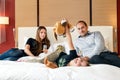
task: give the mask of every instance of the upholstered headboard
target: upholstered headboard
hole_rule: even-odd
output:
[[[113,27],[111,26],[89,26],[89,31],[100,31],[102,34],[105,40],[106,47],[110,50],[113,51]],[[18,48],[23,49],[27,39],[30,37],[35,38],[36,31],[37,27],[19,27],[18,30]],[[55,40],[53,31],[53,27],[47,27],[47,32],[49,40],[50,38],[51,44],[62,42],[65,41],[65,40],[66,39],[61,36],[58,37],[58,41]],[[78,35],[77,31],[75,31],[71,33],[72,35],[72,39],[75,40],[76,39]]]

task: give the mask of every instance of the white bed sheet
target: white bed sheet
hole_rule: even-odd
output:
[[[87,67],[62,67],[54,69],[48,68],[43,64],[39,63],[33,63],[23,62],[7,61],[0,61],[0,80],[120,80],[120,68],[113,66],[104,64],[94,65]]]

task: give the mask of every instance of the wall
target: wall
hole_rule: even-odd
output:
[[[55,22],[60,20],[64,18],[67,18],[74,26],[76,22],[81,19],[81,20],[85,20],[89,25],[89,0],[57,0],[59,1],[53,0],[40,0],[40,7],[39,5],[40,9],[40,17],[39,15],[40,20],[40,24],[43,25],[48,26],[48,25],[52,26],[56,23]]]
[[[66,18],[70,20],[73,25],[80,19],[85,20],[88,24],[89,26],[90,19],[89,10],[90,12],[89,5],[90,7],[89,2],[90,0],[78,0],[72,1],[74,0],[63,0],[59,1],[53,0],[39,0],[39,13],[40,25],[44,25],[46,26],[50,25],[51,26],[57,21],[65,17]],[[92,1],[92,15],[93,25],[111,25],[115,27],[116,27],[117,23],[116,18],[117,17],[116,12],[116,0],[92,0],[90,1]],[[15,4],[16,22],[16,27],[23,26],[36,26],[37,24],[37,0],[29,0],[29,5],[28,3],[27,5],[28,1],[26,0],[16,0]]]
[[[30,1],[26,0],[16,0],[15,3],[15,14],[16,18],[15,16],[16,24],[16,28],[22,26],[20,27],[25,26],[36,26],[37,20],[36,22],[37,16],[37,12],[36,14],[37,10],[37,5],[36,7],[37,3],[37,0],[28,0]]]
[[[81,19],[83,19],[87,21],[89,25],[89,0],[74,0],[76,1],[70,0],[58,0],[60,1],[52,0],[39,0],[39,11],[40,11],[39,13],[40,25],[50,26],[54,25],[55,22],[63,18],[66,18],[70,20],[71,22],[71,23],[75,24],[76,20]],[[15,11],[16,15],[16,27],[25,26],[36,26],[37,24],[37,0],[29,0],[29,4],[25,4],[28,3],[28,0],[16,0],[15,5],[16,3],[15,7],[16,7]]]
[[[5,5],[5,16],[8,16],[10,18],[9,23],[10,24],[5,26],[6,34],[6,41],[4,43],[0,44],[0,53],[1,53],[13,47],[15,47],[14,37],[13,33],[13,29],[15,26],[15,0],[6,0]]]
[[[93,25],[97,25],[100,26],[98,25],[104,26],[102,25],[107,26],[113,26],[114,30],[114,42],[113,40],[114,46],[114,51],[118,52],[117,51],[117,9],[116,4],[117,6],[117,0],[92,0],[92,23]]]
[[[16,29],[16,36],[15,34],[16,41],[15,42],[16,48],[18,44],[16,43],[18,43],[18,39],[17,34],[18,36],[17,29],[18,27],[29,26],[37,26],[37,0],[28,0],[30,1],[26,0],[16,0],[15,3],[15,15],[16,25],[15,23]]]
[[[92,0],[93,4],[92,2],[93,7],[92,5],[93,9],[92,8],[93,12],[93,22],[92,20],[93,24],[94,25],[110,25],[114,27],[115,29],[117,26],[117,6],[116,8],[117,3],[116,0]]]

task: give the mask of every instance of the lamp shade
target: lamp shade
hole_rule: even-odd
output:
[[[7,17],[0,17],[0,24],[9,24],[9,18]]]

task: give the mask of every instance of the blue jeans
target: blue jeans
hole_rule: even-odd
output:
[[[116,52],[112,52],[108,51],[106,52],[101,52],[101,54],[100,55],[96,55],[92,57],[89,61],[90,63],[95,64],[108,64],[113,65],[119,67],[120,67],[120,59],[117,54]]]
[[[28,56],[24,53],[24,50],[21,50],[17,48],[11,48],[11,49],[5,52],[0,55],[0,60],[8,60],[15,61],[19,58],[24,56]]]

